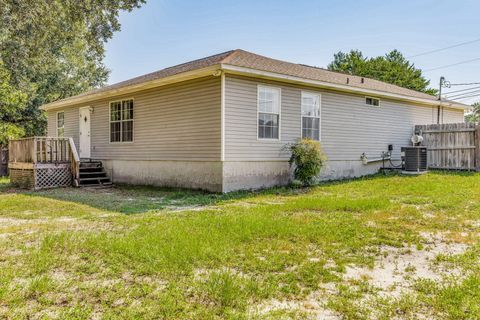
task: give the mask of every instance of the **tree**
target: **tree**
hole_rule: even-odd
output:
[[[334,60],[328,65],[328,69],[334,71],[343,72],[348,74],[371,78],[393,84],[410,89],[427,93],[433,95],[437,94],[437,90],[428,88],[430,81],[423,76],[420,69],[415,68],[414,64],[408,61],[398,50],[394,50],[388,53],[384,56],[370,58],[364,57],[361,51],[357,50],[352,50],[348,53],[339,52],[334,55]]]
[[[10,83],[11,78],[9,73],[5,68],[3,63],[0,59],[0,145],[6,145],[9,139],[21,137],[24,133],[24,130],[17,122],[25,108],[25,103],[27,100],[27,96],[23,93],[12,86]]]
[[[13,95],[21,94],[22,98],[16,103],[9,103],[8,107],[11,112],[6,116],[2,113],[0,120],[1,127],[19,127],[15,132],[27,135],[42,135],[45,130],[46,122],[38,107],[43,104],[101,86],[107,81],[108,71],[103,62],[105,50],[104,45],[120,27],[118,19],[119,12],[123,10],[130,11],[140,6],[146,0],[84,0],[80,1],[66,0],[37,1],[25,0],[0,0],[0,67],[1,85],[10,87]]]
[[[466,122],[474,123],[476,124],[480,124],[480,102],[475,102],[477,103],[472,104],[472,109],[465,117]]]

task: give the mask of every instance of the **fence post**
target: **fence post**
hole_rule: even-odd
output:
[[[7,149],[2,145],[0,145],[0,177],[9,175],[8,174],[8,149]]]
[[[477,173],[478,172],[480,172],[480,125],[477,125],[475,128],[475,160],[476,164],[475,164]]]

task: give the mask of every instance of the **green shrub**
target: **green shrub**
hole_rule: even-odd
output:
[[[319,142],[308,139],[302,139],[295,143],[287,145],[287,147],[291,153],[291,156],[289,162],[290,166],[295,165],[294,174],[295,179],[303,183],[303,185],[311,185],[314,181],[316,176],[318,176],[327,159],[323,152]]]

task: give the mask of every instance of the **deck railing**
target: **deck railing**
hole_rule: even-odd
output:
[[[70,163],[72,174],[74,179],[78,179],[79,175],[80,158],[79,157],[74,143],[72,138],[52,137],[30,137],[28,138],[10,140],[9,145],[9,163],[50,164]]]
[[[9,140],[9,162],[18,163],[16,162],[23,163],[35,163],[34,148],[34,142],[35,142],[34,138],[25,138],[23,139]]]
[[[68,156],[70,160],[71,166],[71,171],[73,176],[73,180],[75,183],[77,187],[78,185],[78,180],[80,176],[80,158],[78,154],[74,143],[73,138],[69,138],[69,151]]]

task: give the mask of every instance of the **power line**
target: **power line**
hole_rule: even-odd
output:
[[[445,92],[446,95],[454,93],[462,92],[478,89],[480,89],[480,86],[476,86],[478,87],[473,87],[471,88],[458,90],[447,92]]]
[[[455,99],[457,98],[466,96],[477,93],[480,93],[480,90],[474,90],[476,91],[472,91],[468,92],[455,95],[451,96],[448,96],[449,99]]]
[[[474,82],[470,83],[464,83],[450,84],[450,86],[461,86],[476,85],[480,85],[480,82]]]
[[[480,56],[479,58],[471,59],[472,60],[467,60],[451,64],[437,67],[429,69],[423,70],[423,72],[427,72],[440,69],[446,68],[454,66],[468,63],[480,60]]]
[[[468,96],[457,98],[454,99],[456,100],[460,100],[464,99],[471,98],[475,97],[480,96],[480,94],[476,94],[474,95]]]
[[[454,45],[449,46],[425,52],[410,56],[407,57],[408,60],[410,58],[422,56],[446,50],[457,47],[473,43],[478,42],[480,41],[480,38],[477,39],[461,43]]]

